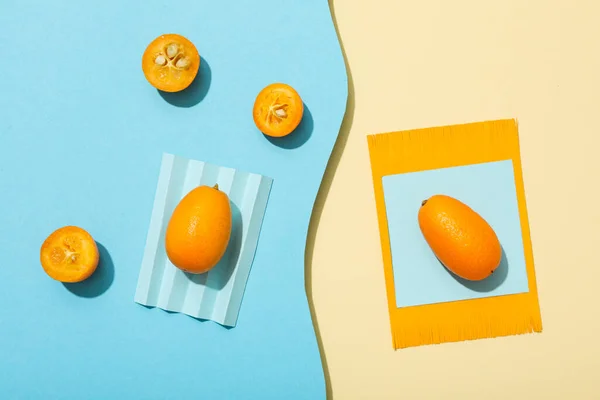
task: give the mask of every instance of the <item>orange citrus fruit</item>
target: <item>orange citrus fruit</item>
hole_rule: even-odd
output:
[[[151,85],[160,90],[166,92],[177,92],[186,89],[195,79],[199,69],[200,63],[200,56],[194,44],[186,38],[177,34],[164,34],[153,40],[147,47],[142,57],[142,67],[145,77]]]
[[[303,101],[295,89],[288,85],[283,83],[273,83],[262,89],[256,97],[253,109],[253,119],[258,129],[266,135],[273,137],[282,137],[287,135],[295,130],[302,120],[304,108]]]
[[[230,238],[232,227],[232,214],[228,196],[215,185],[214,187],[204,186],[197,187],[184,196],[173,211],[166,230],[165,244],[167,256],[173,265],[184,271],[195,274],[205,273],[214,267],[224,255]]]
[[[500,264],[502,256],[501,245],[497,236],[493,229],[487,221],[470,207],[457,199],[444,195],[435,195],[423,201],[418,214],[418,222],[423,235],[433,252],[445,267],[460,277],[469,280],[476,281],[484,279],[491,275]]]
[[[91,276],[97,268],[99,261],[99,252],[96,243],[90,234],[85,230],[79,227],[73,226],[66,226],[56,230],[47,237],[41,246],[40,255],[41,264],[45,272],[52,278],[58,281],[71,283],[83,281]]]

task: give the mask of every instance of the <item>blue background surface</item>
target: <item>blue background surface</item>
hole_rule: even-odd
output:
[[[528,283],[512,161],[503,161],[386,176],[382,178],[391,246],[395,290],[397,307],[403,307],[528,292]],[[500,266],[492,276],[480,282],[470,282],[454,275],[441,265],[424,239],[419,227],[417,216],[422,201],[436,194],[444,194],[457,198],[479,213],[494,229],[504,250],[503,259]]]
[[[304,258],[306,235],[313,203],[346,109],[347,80],[344,62],[326,0],[255,1],[146,0],[87,2],[74,1],[2,0],[0,10],[0,122],[0,189],[3,196],[0,212],[0,386],[3,399],[325,399],[325,379],[305,291]],[[255,259],[236,328],[228,329],[216,324],[140,306],[133,301],[163,152],[263,174],[274,179]],[[145,81],[141,68],[141,56],[148,43],[161,33],[180,33],[194,42],[203,58],[198,80],[185,94],[161,95]],[[86,228],[100,244],[102,263],[96,275],[82,285],[64,285],[45,276],[39,262],[39,248],[45,237],[58,227],[70,224]],[[271,142],[258,132],[251,117],[255,96],[265,85],[281,80],[296,88],[306,104],[305,120],[291,138]]]

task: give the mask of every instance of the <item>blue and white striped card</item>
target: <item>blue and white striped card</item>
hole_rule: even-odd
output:
[[[273,179],[267,177],[203,162],[175,156],[171,154],[164,154],[141,268],[135,295],[135,302],[143,305],[186,314],[195,318],[211,320],[225,326],[235,327],[243,296],[255,253]],[[228,195],[231,203],[233,220],[231,237],[227,251],[217,266],[207,273],[199,275],[187,274],[172,265],[165,252],[165,231],[171,215],[180,200],[190,191],[200,185],[213,186],[219,184],[219,189]]]

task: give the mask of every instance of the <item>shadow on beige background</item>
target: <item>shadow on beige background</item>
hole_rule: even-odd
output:
[[[325,171],[321,185],[314,204],[308,231],[306,248],[305,253],[305,282],[308,299],[314,327],[318,342],[325,375],[327,390],[327,398],[332,399],[332,390],[329,369],[317,318],[313,298],[312,283],[313,257],[317,230],[319,225],[325,202],[330,190],[334,176],[338,168],[342,154],[346,145],[352,124],[354,113],[354,89],[351,71],[347,58],[342,40],[339,34],[335,12],[335,7],[332,0],[328,0],[334,25],[338,36],[345,63],[348,80],[348,97],[346,111],[335,145]]]

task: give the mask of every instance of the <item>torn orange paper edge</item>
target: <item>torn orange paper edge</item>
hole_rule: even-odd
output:
[[[368,140],[382,251],[389,312],[394,349],[398,349],[416,346],[513,335],[543,331],[535,274],[533,255],[523,182],[517,121],[510,119],[369,135]],[[383,190],[382,176],[497,161],[512,160],[529,286],[529,292],[525,293],[434,304],[397,308],[396,303],[390,242]]]

